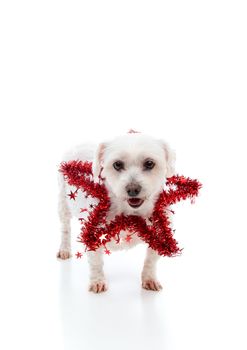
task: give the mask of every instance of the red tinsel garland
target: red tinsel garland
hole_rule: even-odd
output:
[[[89,214],[86,221],[82,221],[81,232],[79,238],[79,242],[84,243],[87,249],[94,251],[103,245],[104,246],[113,239],[119,244],[120,239],[119,235],[121,230],[136,234],[160,255],[172,257],[182,252],[173,236],[173,231],[171,227],[169,218],[165,211],[170,205],[187,198],[193,199],[197,194],[202,185],[198,181],[182,176],[173,176],[167,179],[166,183],[168,190],[162,192],[159,197],[155,205],[153,213],[149,219],[150,223],[149,225],[144,218],[136,215],[120,215],[115,217],[115,219],[109,222],[106,221],[107,214],[110,207],[110,199],[104,183],[96,183],[93,181],[92,168],[92,163],[74,160],[67,162],[63,162],[60,167],[59,171],[63,173],[65,179],[69,185],[75,186],[77,190],[69,194],[71,199],[75,199],[77,192],[80,188],[84,192],[86,197],[90,196],[99,200],[99,202]],[[110,254],[110,250],[106,249],[106,254]],[[131,237],[125,239],[129,241]]]

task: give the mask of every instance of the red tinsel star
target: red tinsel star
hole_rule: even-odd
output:
[[[108,251],[107,247],[104,252],[106,253],[104,254],[110,255],[111,253],[109,249]]]
[[[82,257],[84,255],[82,253],[78,252],[74,255],[76,255],[77,259]]]
[[[125,238],[125,241],[129,243],[132,239],[131,235],[127,235]]]
[[[67,195],[71,198],[69,199],[71,199],[75,200],[77,196],[77,191],[79,190],[77,190],[74,192],[70,191],[70,194]]]
[[[99,202],[89,214],[88,218],[83,223],[80,236],[78,237],[80,242],[85,244],[87,249],[95,251],[102,245],[114,240],[118,243],[120,231],[127,231],[138,236],[147,243],[149,247],[158,252],[158,254],[165,256],[175,256],[181,252],[177,242],[173,237],[173,230],[170,225],[170,219],[166,212],[170,205],[187,198],[192,199],[197,196],[201,185],[198,181],[182,176],[172,176],[166,180],[167,189],[162,192],[158,198],[148,224],[144,218],[136,215],[121,215],[117,216],[111,222],[107,223],[106,219],[110,206],[110,201],[107,190],[104,183],[96,183],[92,180],[93,176],[92,171],[92,163],[73,160],[69,162],[62,163],[60,169],[69,185],[75,186],[77,190],[81,189],[86,197],[90,196],[99,200]],[[104,234],[105,239],[103,244],[100,238]],[[108,255],[108,248],[104,251]]]

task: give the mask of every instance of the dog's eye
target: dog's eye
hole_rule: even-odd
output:
[[[146,160],[143,165],[144,166],[144,170],[150,170],[154,168],[155,164],[152,160]]]
[[[124,163],[121,161],[117,161],[113,163],[113,166],[115,170],[120,171],[124,169]]]

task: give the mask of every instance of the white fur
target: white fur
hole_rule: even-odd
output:
[[[93,161],[93,165],[94,181],[99,181],[99,176],[103,178],[111,199],[111,206],[107,219],[111,220],[118,214],[137,215],[147,218],[151,215],[156,200],[159,194],[163,189],[166,177],[171,177],[174,173],[174,163],[175,157],[173,153],[165,142],[139,133],[123,135],[108,142],[101,143],[98,147],[91,145],[83,145],[71,151],[64,156],[62,160],[67,161],[75,159]],[[80,212],[80,208],[90,204],[84,200],[82,193],[77,199],[76,203],[68,199],[69,187],[64,181],[60,174],[59,212],[61,224],[62,238],[60,248],[57,256],[63,259],[71,257],[70,232],[70,220],[72,216],[81,216]],[[103,269],[103,249],[101,248],[94,252],[88,252],[88,258],[90,269],[90,283],[89,290],[97,293],[105,291],[107,287]],[[162,288],[156,277],[156,263],[159,257],[156,252],[149,248],[148,249],[142,273],[142,284],[143,288],[153,290],[159,290]],[[131,183],[138,184],[142,188],[137,198],[141,198],[144,202],[139,208],[132,208],[127,201],[129,197],[126,191],[126,187]],[[114,240],[106,245],[110,250],[125,249],[130,248],[143,241],[137,236],[133,235],[131,241],[127,243],[124,239],[129,232],[120,232],[121,241],[117,245]],[[155,165],[152,170],[144,170],[143,165],[146,159],[154,160]],[[120,171],[114,170],[113,163],[120,160],[124,163],[124,169]]]

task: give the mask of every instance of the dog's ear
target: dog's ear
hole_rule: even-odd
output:
[[[167,168],[166,177],[170,177],[174,175],[175,175],[175,164],[176,156],[175,151],[171,149],[167,142],[162,141],[163,148],[165,152],[165,156]]]
[[[102,170],[103,164],[104,150],[105,152],[106,144],[104,143],[100,143],[98,146],[94,156],[92,168],[94,179],[95,182],[99,181],[99,178]]]

